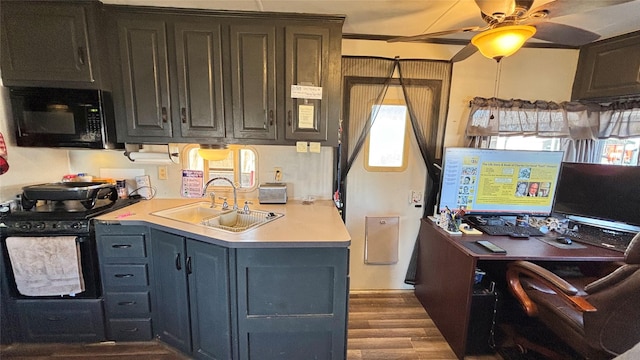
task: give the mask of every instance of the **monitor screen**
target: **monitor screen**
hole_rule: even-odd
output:
[[[628,166],[582,163],[563,163],[558,184],[554,208],[554,212],[567,215],[573,215],[595,219],[611,221],[640,226],[640,193],[638,189],[638,182],[640,178],[640,166]]]
[[[529,215],[546,216],[551,214],[554,196],[564,152],[552,151],[500,150],[469,148],[446,148],[443,160],[439,206],[439,210],[464,208],[467,214],[492,215]]]

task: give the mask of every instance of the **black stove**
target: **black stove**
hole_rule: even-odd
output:
[[[86,209],[85,205],[79,200],[44,201],[29,210],[17,210],[5,215],[0,219],[0,223],[4,223],[6,234],[28,233],[33,234],[66,234],[70,235],[86,233],[90,231],[90,220],[95,217],[133,204],[141,200],[129,198],[130,199],[118,199],[113,201],[109,199],[97,199],[94,206],[90,209]]]

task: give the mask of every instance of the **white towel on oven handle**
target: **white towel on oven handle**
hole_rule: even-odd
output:
[[[74,295],[85,291],[81,265],[80,249],[75,236],[56,236],[52,237],[6,237],[6,243],[17,288],[20,294],[27,296],[53,296]]]

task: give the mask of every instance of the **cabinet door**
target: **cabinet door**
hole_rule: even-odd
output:
[[[89,50],[89,39],[86,12],[87,8],[73,4],[34,4],[27,2],[3,2],[1,7],[2,15],[2,52],[2,76],[4,80],[33,80],[69,82],[73,81],[94,82],[94,78]]]
[[[348,288],[348,250],[343,248],[300,248],[254,249],[237,249],[237,306],[239,354],[238,359],[245,360],[318,359],[344,359],[346,351],[346,331]]]
[[[128,136],[143,136],[149,138],[156,137],[171,136],[172,132],[170,115],[169,80],[166,31],[166,22],[159,20],[146,20],[125,18],[117,21],[122,72],[127,132]]]
[[[175,34],[179,95],[180,107],[181,137],[224,137],[225,133],[223,100],[221,31],[220,25],[213,22],[207,23],[175,23]]]
[[[156,306],[153,312],[153,320],[154,334],[163,341],[172,346],[187,353],[191,352],[190,323],[188,309],[188,291],[186,281],[186,253],[184,238],[179,236],[152,229],[151,235],[154,282],[153,292]]]
[[[572,100],[589,99],[614,99],[618,97],[635,96],[640,93],[640,32],[635,32],[586,45],[581,49],[573,87]]]
[[[217,359],[221,360],[232,359],[231,344],[231,317],[229,292],[228,249],[192,240],[187,240],[188,264],[187,268],[189,273],[188,281],[190,292],[191,327],[192,331],[193,356],[199,359]]]
[[[322,141],[327,140],[328,115],[329,69],[329,51],[330,31],[326,28],[307,26],[287,26],[285,30],[286,35],[285,42],[285,51],[286,61],[285,80],[286,126],[285,137],[289,140],[299,140]],[[316,87],[322,87],[322,99],[291,98],[291,85],[296,85]]]
[[[275,26],[261,25],[232,25],[230,30],[231,44],[232,97],[233,109],[234,137],[240,139],[276,139],[276,98],[275,41],[276,31]]]

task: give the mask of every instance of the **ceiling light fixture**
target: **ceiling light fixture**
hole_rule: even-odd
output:
[[[482,32],[474,36],[471,41],[485,57],[499,61],[504,57],[512,55],[522,47],[524,43],[536,33],[536,27],[525,25],[506,25]]]

